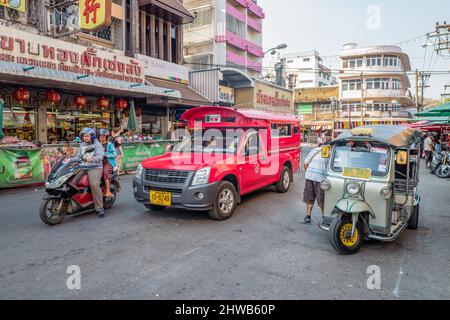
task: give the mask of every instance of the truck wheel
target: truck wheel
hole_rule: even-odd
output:
[[[363,234],[361,225],[358,220],[353,237],[351,235],[352,225],[352,221],[347,217],[340,216],[336,218],[332,223],[330,227],[329,234],[329,240],[332,246],[339,254],[344,255],[349,255],[357,253],[360,249],[363,242]]]
[[[162,211],[167,207],[154,205],[149,204],[144,204],[144,206],[148,209],[152,211]]]
[[[227,181],[222,181],[218,189],[215,201],[214,200],[213,208],[208,212],[211,219],[222,221],[227,219],[231,217],[235,210],[237,205],[237,195],[236,190],[233,184]]]
[[[419,212],[419,204],[415,205],[417,206],[413,206],[413,210],[410,218],[408,222],[408,229],[415,230],[418,228]]]
[[[280,180],[277,182],[275,186],[278,193],[284,193],[288,192],[291,184],[291,176],[290,169],[286,166],[284,166],[281,172]]]

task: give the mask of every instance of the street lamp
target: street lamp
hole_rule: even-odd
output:
[[[276,50],[280,50],[285,49],[288,47],[287,44],[281,44],[268,50],[264,52],[264,56],[269,52],[271,52],[271,55],[275,55],[276,51]]]

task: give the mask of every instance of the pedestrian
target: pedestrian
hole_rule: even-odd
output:
[[[304,191],[303,200],[307,205],[307,214],[305,218],[305,223],[311,223],[311,219],[314,202],[316,201],[322,213],[322,218],[324,213],[324,191],[320,188],[320,184],[326,177],[327,159],[323,158],[321,154],[321,145],[318,147],[313,149],[308,155],[304,162],[305,176],[306,181]]]
[[[424,147],[425,157],[426,167],[428,168],[432,160],[432,151],[433,139],[432,139],[430,134],[427,134],[427,135],[424,141]]]

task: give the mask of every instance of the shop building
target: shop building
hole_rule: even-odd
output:
[[[224,67],[238,69],[252,77],[258,77],[262,70],[262,58],[264,54],[262,47],[262,26],[265,15],[264,11],[258,4],[256,0],[184,0],[183,3],[191,13],[196,13],[197,17],[194,23],[184,26],[184,55],[186,63],[194,70],[201,70],[207,68]]]
[[[294,90],[295,102],[295,111],[302,119],[302,137],[305,142],[315,143],[321,134],[331,137],[334,123],[336,120],[339,95],[339,86],[334,86],[298,89]]]
[[[179,65],[182,61],[182,25],[193,21],[193,16],[177,1],[112,0],[111,5],[111,16],[110,23],[94,31],[81,31],[78,27],[78,4],[70,2],[51,2],[48,7],[40,0],[20,0],[21,6],[15,8],[0,5],[0,94],[5,103],[3,110],[3,126],[6,134],[40,144],[72,140],[82,126],[111,129],[118,126],[125,129],[129,106],[133,103],[136,108],[139,130],[156,138],[165,138],[171,116],[179,108],[186,108],[207,104],[208,100],[190,88],[188,82],[187,69]]]
[[[408,110],[415,104],[410,90],[411,85],[407,72],[411,71],[409,56],[402,52],[401,48],[396,46],[377,46],[365,48],[360,48],[355,44],[346,44],[340,54],[339,107],[337,130],[347,129],[356,125],[367,124],[392,124],[407,123],[412,118]]]

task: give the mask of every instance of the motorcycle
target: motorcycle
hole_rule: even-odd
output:
[[[442,165],[443,157],[443,153],[433,152],[433,154],[432,161],[431,161],[429,169],[430,169],[430,173],[435,174],[437,169]]]
[[[54,165],[45,183],[46,191],[47,194],[42,201],[40,208],[40,217],[43,222],[51,226],[62,223],[64,219],[67,215],[79,215],[94,211],[94,204],[93,197],[91,192],[89,179],[87,174],[83,175],[75,186],[71,183],[77,174],[84,169],[79,161],[72,161],[60,148],[59,152],[63,155]],[[113,205],[121,188],[119,180],[118,170],[115,170],[111,178],[110,190],[113,196],[110,198],[104,198],[104,209],[110,209]],[[105,184],[102,178],[101,186],[103,194],[105,190]],[[93,152],[93,148],[88,148],[85,153]]]
[[[442,152],[443,156],[442,160],[442,164],[436,169],[436,175],[441,178],[449,178],[450,176],[450,157],[448,151],[446,152]]]

